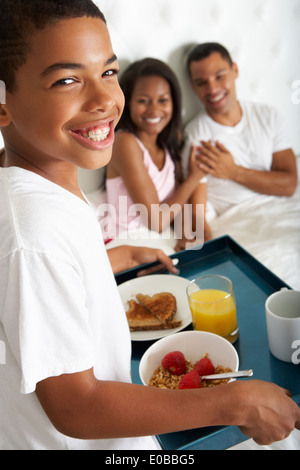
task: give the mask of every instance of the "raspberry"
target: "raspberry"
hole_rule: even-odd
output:
[[[163,359],[162,360],[162,366],[167,370],[172,373],[177,375],[181,375],[185,373],[186,371],[186,363],[184,355],[180,352],[178,351],[174,351],[165,355]]]
[[[205,356],[197,362],[194,368],[198,373],[201,376],[214,374],[215,373],[215,369],[210,359],[206,356]]]
[[[202,384],[201,378],[196,370],[194,369],[186,374],[182,377],[179,383],[179,389],[188,389],[201,388],[201,382]]]

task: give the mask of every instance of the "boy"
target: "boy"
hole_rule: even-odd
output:
[[[77,165],[90,170],[105,165],[110,159],[115,127],[123,109],[123,98],[117,82],[118,63],[113,51],[103,15],[90,0],[43,0],[13,1],[0,0],[1,11],[0,30],[2,50],[0,76],[7,86],[6,104],[0,107],[0,124],[5,143],[5,154],[0,172],[0,340],[6,344],[6,364],[0,367],[0,448],[11,449],[152,449],[156,446],[150,435],[209,425],[235,424],[258,442],[267,443],[283,438],[300,424],[300,411],[286,391],[271,384],[255,381],[237,382],[213,389],[170,391],[130,384],[130,338],[126,320],[100,233],[100,229],[77,184]]]

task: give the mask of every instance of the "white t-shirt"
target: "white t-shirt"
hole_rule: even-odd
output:
[[[66,373],[76,373],[93,367],[97,379],[131,382],[130,367],[131,348],[130,335],[124,311],[102,238],[102,234],[91,207],[81,199],[59,186],[31,172],[13,167],[0,170],[0,343],[5,346],[5,363],[0,364],[0,449],[49,449],[157,449],[152,437],[132,439],[82,440],[70,438],[56,431],[43,410],[35,394],[36,383],[46,378]]]
[[[184,176],[187,177],[190,148],[192,144],[201,145],[200,140],[220,141],[231,153],[236,164],[243,167],[263,171],[270,171],[274,153],[291,148],[291,143],[289,139],[281,116],[277,110],[269,106],[250,102],[243,101],[239,103],[242,109],[242,119],[236,126],[232,127],[222,125],[216,122],[204,112],[195,117],[186,127],[185,132],[186,141],[182,157],[182,167]],[[230,180],[221,179],[208,175],[203,182],[207,182],[207,198],[218,214],[222,213],[233,205],[254,197],[257,193],[241,185]]]

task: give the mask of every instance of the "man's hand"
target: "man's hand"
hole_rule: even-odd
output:
[[[279,196],[291,197],[297,189],[298,182],[296,158],[292,149],[287,149],[273,154],[273,158],[272,165],[270,170],[257,170],[240,166],[235,164],[232,154],[218,141],[213,145],[210,140],[207,142],[201,141],[202,146],[197,147],[197,157],[200,167],[204,172],[217,178],[231,180],[258,193]]]
[[[232,154],[221,143],[217,141],[215,146],[211,141],[201,141],[202,146],[198,147],[198,160],[200,163],[200,168],[206,173],[210,174],[216,178],[227,179],[233,180],[237,171],[237,166],[234,161]]]

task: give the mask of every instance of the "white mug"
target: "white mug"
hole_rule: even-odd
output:
[[[284,288],[279,291],[274,293],[267,298],[265,305],[267,329],[269,346],[270,351],[276,358],[286,362],[291,362],[298,365],[300,361],[300,291]]]

